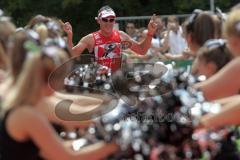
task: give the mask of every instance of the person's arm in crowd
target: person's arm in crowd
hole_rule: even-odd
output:
[[[183,60],[188,58],[183,55],[185,54],[174,55],[170,53],[167,53],[163,55],[165,56],[165,57],[170,60],[177,60],[175,61],[179,60]]]
[[[213,100],[222,98],[239,94],[240,88],[240,63],[240,58],[236,58],[233,60],[224,67],[214,75],[205,81],[198,83],[194,85],[194,88],[199,89],[203,92],[206,99],[209,100]]]
[[[162,52],[167,52],[165,51],[169,50],[170,46],[169,45],[169,35],[170,31],[169,27],[168,27],[166,32],[163,37],[162,47],[161,48]]]
[[[18,135],[23,135],[34,142],[39,149],[41,154],[45,159],[54,160],[89,160],[89,159],[93,160],[97,160],[102,159],[118,150],[118,146],[114,143],[107,143],[101,142],[82,150],[77,151],[73,151],[73,150],[65,146],[64,141],[57,134],[51,126],[48,120],[41,114],[37,111],[33,109],[29,109],[29,107],[21,107],[21,109],[16,110],[11,114],[16,114],[13,116],[9,116],[10,121],[15,122],[10,125],[21,126],[25,126],[20,129],[16,130]]]
[[[164,55],[167,59],[174,60],[184,60],[188,59],[193,56],[194,56],[188,48],[186,49],[182,52],[183,53],[176,55],[172,55],[174,54],[168,53],[164,54]]]
[[[221,110],[219,113],[215,114],[208,114],[202,117],[201,119],[201,123],[202,127],[209,128],[215,128],[227,125],[239,125],[240,123],[240,116],[239,118],[240,112],[240,99],[235,99],[235,100],[222,106]]]
[[[125,49],[123,53],[126,54],[127,57],[130,58],[141,58],[145,55],[140,55],[130,49],[126,49],[126,51]]]
[[[147,36],[142,42],[138,42],[134,40],[128,35],[125,32],[121,31],[120,32],[121,40],[126,41],[130,41],[131,43],[130,49],[137,53],[138,54],[142,55],[146,54],[146,53],[150,47],[151,45],[152,38],[157,28],[157,25],[155,21],[157,16],[153,15],[150,20],[148,26],[148,31]]]
[[[167,59],[164,54],[163,54],[159,51],[155,51],[153,50],[152,52],[154,57],[156,57],[162,60],[162,61],[166,61]]]
[[[214,103],[219,103],[217,104],[225,105],[234,101],[240,99],[240,95],[236,95],[228,97],[215,100],[214,99]]]

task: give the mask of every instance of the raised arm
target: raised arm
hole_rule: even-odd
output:
[[[156,21],[156,17],[157,16],[153,15],[150,20],[148,26],[148,30],[147,37],[142,42],[138,42],[134,40],[124,32],[122,31],[120,32],[121,40],[123,40],[130,41],[132,45],[131,45],[130,49],[134,51],[135,52],[140,55],[144,55],[150,47],[151,45],[152,38],[157,28],[157,25],[155,21]]]
[[[89,52],[92,52],[93,50],[94,40],[92,34],[88,34],[90,35],[85,36],[79,41],[77,45],[72,48],[72,53],[74,56],[78,56],[86,49],[88,49]]]
[[[72,49],[73,45],[72,39],[73,37],[72,27],[70,23],[69,22],[63,23],[65,22],[59,21],[62,23],[63,29],[67,34],[67,40],[69,49]]]
[[[84,37],[80,40],[76,46],[73,46],[72,38],[73,38],[72,26],[71,25],[69,22],[65,22],[67,23],[63,23],[63,28],[66,33],[67,33],[67,37],[68,47],[70,50],[72,54],[72,56],[78,56],[86,49],[87,49],[91,52],[93,47],[92,47],[94,43],[94,40],[92,35],[90,34]]]

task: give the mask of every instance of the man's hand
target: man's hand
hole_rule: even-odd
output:
[[[64,22],[60,20],[61,26],[62,24],[63,30],[67,33],[67,37],[68,47],[71,52],[72,52],[73,45],[72,40],[73,35],[72,28],[71,24],[69,22],[65,22],[64,24]]]
[[[62,23],[63,27],[63,29],[67,34],[68,35],[72,35],[72,27],[70,23],[68,22],[64,23]]]
[[[153,16],[152,16],[148,25],[148,34],[150,35],[154,35],[156,31],[157,27],[156,19],[156,15],[154,13]]]

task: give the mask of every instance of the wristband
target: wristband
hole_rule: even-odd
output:
[[[152,37],[154,36],[154,34],[150,34],[148,31],[147,36]]]

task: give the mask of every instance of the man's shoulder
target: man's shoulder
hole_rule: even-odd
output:
[[[93,34],[96,32],[91,32],[93,33],[90,33],[84,37],[88,38],[93,38]]]
[[[85,36],[80,40],[83,42],[93,42],[94,41],[93,34],[91,33]]]

